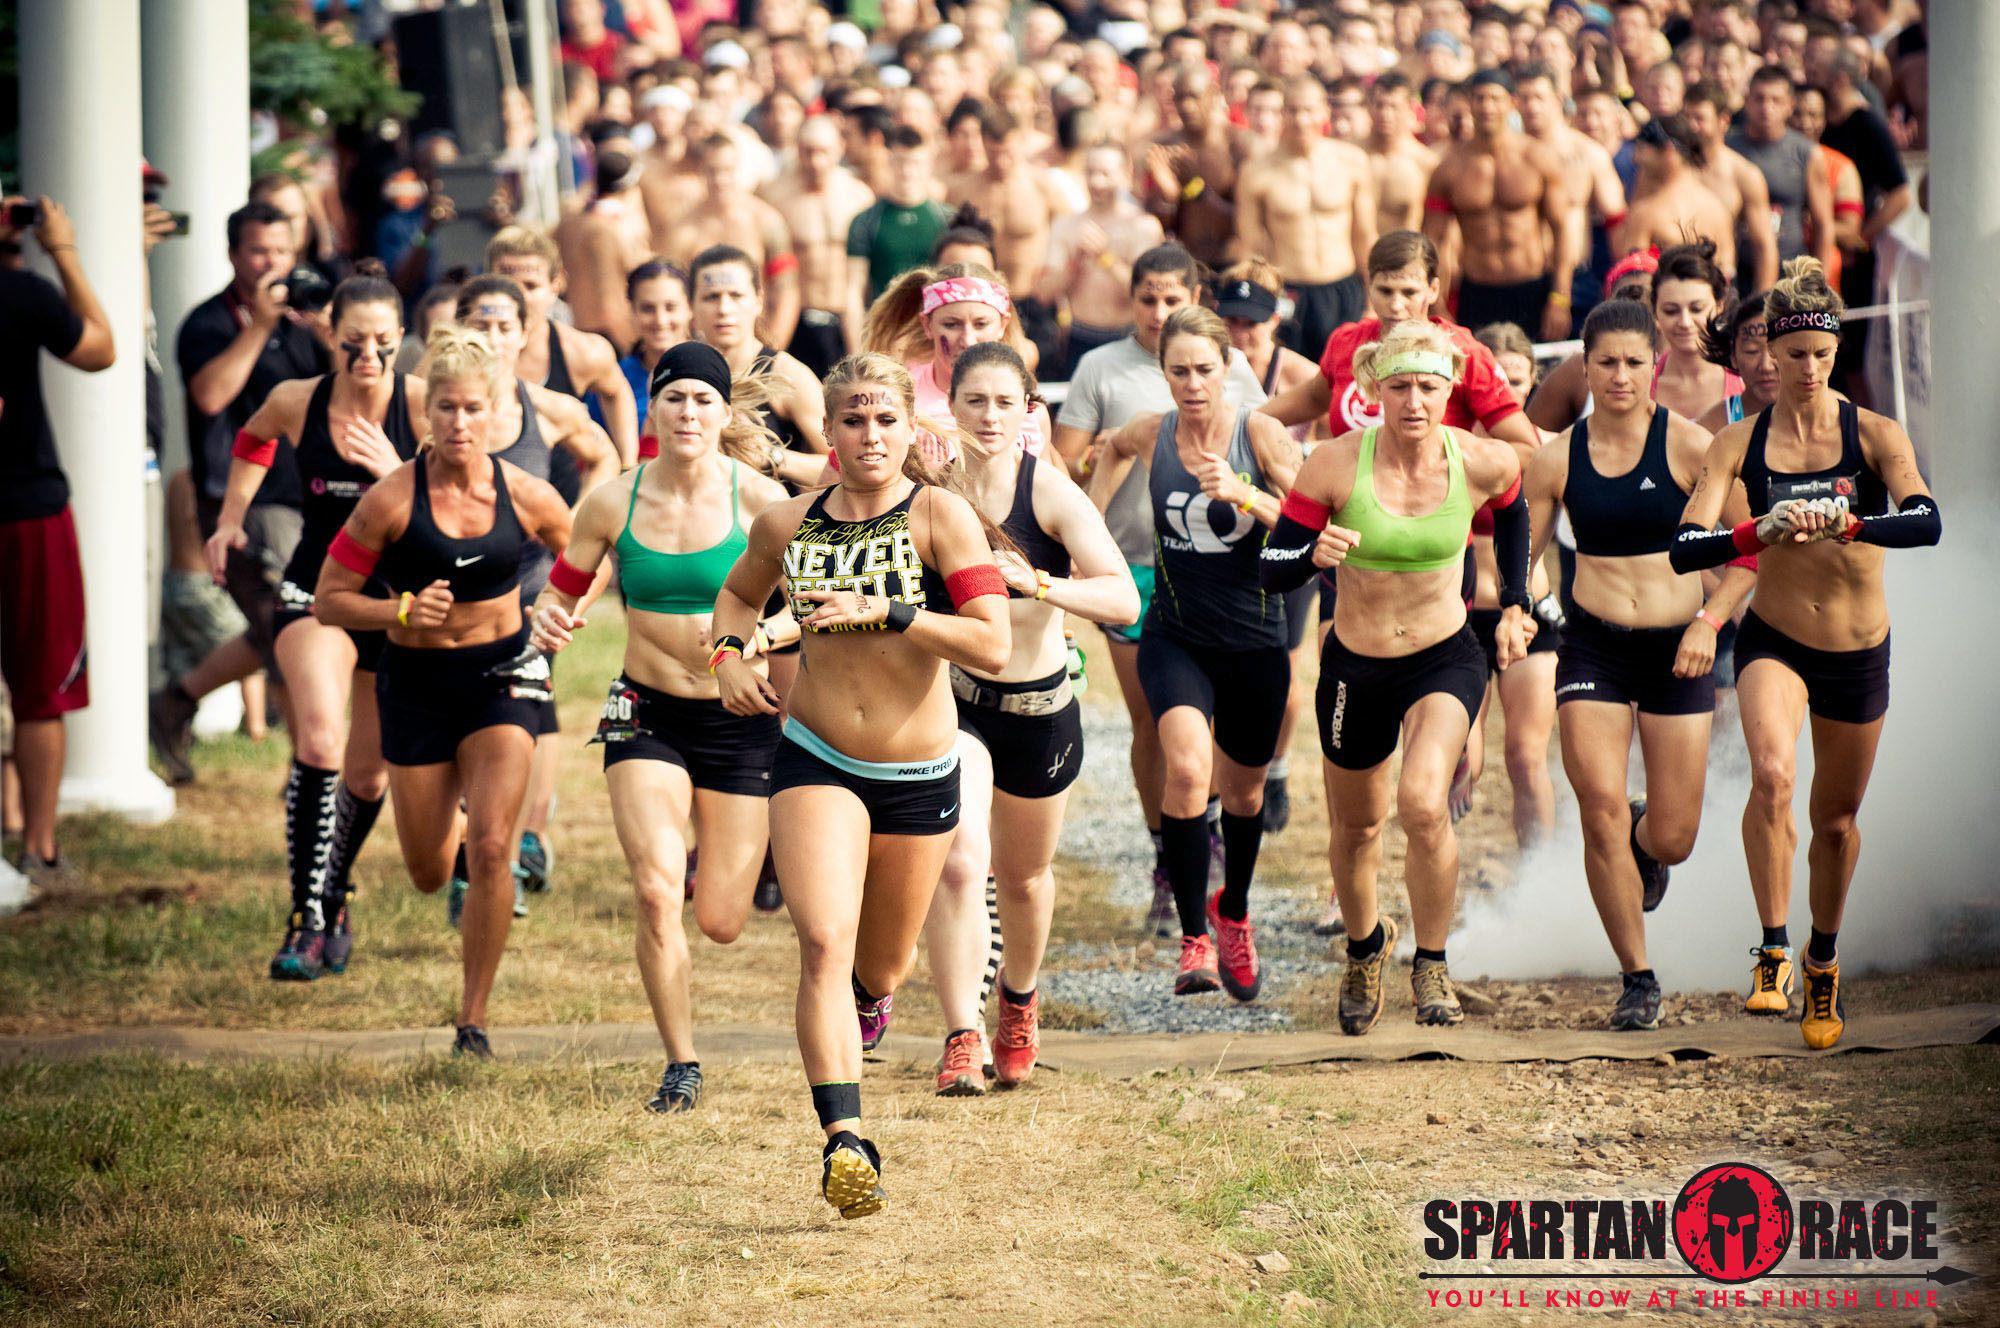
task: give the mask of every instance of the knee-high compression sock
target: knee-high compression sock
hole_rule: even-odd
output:
[[[336,791],[334,833],[326,870],[325,894],[334,909],[339,908],[349,892],[349,882],[352,866],[385,804],[383,798],[365,799],[354,793],[343,780]]]
[[[285,788],[287,855],[292,909],[302,927],[312,930],[323,930],[327,923],[324,888],[326,868],[334,833],[337,772],[292,761]]]
[[[1203,817],[1185,818],[1162,814],[1161,832],[1167,878],[1173,889],[1184,937],[1206,935],[1205,900],[1208,884],[1210,860],[1207,823]]]
[[[1217,909],[1223,917],[1233,921],[1241,921],[1247,916],[1248,894],[1258,858],[1263,834],[1262,815],[1239,816],[1225,812],[1220,817],[1224,854],[1224,882]]]

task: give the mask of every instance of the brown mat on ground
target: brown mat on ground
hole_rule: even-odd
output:
[[[1850,1021],[1843,1042],[1831,1053],[1808,1052],[1791,1022],[1741,1018],[1641,1033],[1551,1029],[1504,1032],[1473,1023],[1448,1031],[1385,1023],[1363,1039],[1322,1032],[1148,1036],[1046,1032],[1040,1063],[1054,1070],[1133,1078],[1155,1070],[1233,1071],[1319,1062],[1448,1059],[1489,1063],[1618,1059],[1797,1056],[2000,1042],[2000,1004],[1970,1004],[1865,1017]],[[326,1032],[141,1027],[44,1036],[0,1036],[0,1060],[71,1059],[109,1053],[143,1051],[186,1061],[345,1056],[381,1061],[448,1054],[453,1034],[447,1029],[330,1031]],[[552,1025],[493,1031],[493,1042],[507,1059],[542,1060],[571,1056],[613,1060],[657,1060],[662,1052],[651,1024]],[[796,1042],[788,1029],[723,1024],[698,1030],[704,1064],[797,1061]],[[883,1048],[883,1060],[916,1065],[932,1062],[936,1049],[929,1038],[892,1035]]]

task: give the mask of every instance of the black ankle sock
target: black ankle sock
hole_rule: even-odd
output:
[[[336,908],[347,893],[352,866],[385,804],[382,798],[366,799],[352,792],[343,780],[338,786],[335,796],[335,817],[332,843],[325,873],[326,893]]]
[[[1004,981],[1000,981],[997,985],[1004,1002],[1017,1006],[1028,1006],[1034,999],[1034,991],[1023,993],[1016,992],[1007,986]]]
[[[1623,973],[1622,978],[1624,985],[1627,989],[1644,982],[1656,981],[1654,970],[1646,968]]]
[[[1836,945],[1837,933],[1823,932],[1814,926],[1811,930],[1806,956],[1815,966],[1824,967],[1831,964],[1836,959]]]
[[[1441,963],[1446,962],[1446,953],[1444,949],[1428,949],[1420,946],[1415,948],[1414,955],[1415,959],[1429,960]]]
[[[1233,921],[1241,921],[1247,916],[1248,894],[1259,854],[1263,832],[1262,815],[1238,816],[1225,812],[1220,817],[1224,854],[1224,884],[1217,908],[1222,916]]]
[[[334,797],[339,778],[336,771],[310,766],[294,760],[289,768],[285,791],[287,857],[292,909],[308,929],[323,929],[326,924],[326,866],[331,849],[336,815]]]
[[[1358,941],[1350,937],[1346,945],[1348,959],[1352,962],[1364,962],[1373,958],[1382,950],[1386,942],[1386,929],[1379,919],[1376,928],[1366,937]]]
[[[1761,943],[1763,947],[1789,947],[1788,929],[1784,924],[1774,927],[1767,926],[1762,928],[1763,937]]]
[[[1204,819],[1162,815],[1161,831],[1166,873],[1174,892],[1183,936],[1206,935],[1205,902],[1210,864],[1208,834]]]
[[[879,998],[869,992],[856,975],[851,975],[852,988],[857,1004],[866,1005],[875,1003]]]

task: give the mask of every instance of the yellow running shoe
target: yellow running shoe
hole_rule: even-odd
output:
[[[843,1219],[852,1219],[877,1213],[886,1205],[886,1195],[880,1185],[880,1157],[873,1143],[844,1130],[829,1141],[823,1155],[822,1196],[840,1212]]]
[[[1805,1006],[1800,1025],[1805,1044],[1812,1049],[1828,1049],[1838,1042],[1844,1030],[1844,1008],[1840,992],[1838,960],[1824,968],[1817,968],[1808,963],[1803,968]]]
[[[1792,982],[1793,963],[1789,950],[1782,946],[1760,946],[1751,948],[1750,953],[1757,962],[1753,970],[1753,985],[1745,1003],[1745,1011],[1754,1015],[1782,1016],[1787,1013]]]

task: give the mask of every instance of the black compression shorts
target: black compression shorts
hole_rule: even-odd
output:
[[[1282,645],[1233,651],[1183,644],[1162,630],[1150,630],[1141,636],[1136,663],[1139,679],[1155,721],[1177,706],[1192,706],[1212,721],[1216,744],[1229,759],[1248,768],[1268,765],[1275,753],[1290,686],[1290,657]]]
[[[603,738],[605,769],[632,759],[657,761],[685,768],[694,788],[735,795],[765,797],[769,792],[770,768],[779,740],[780,722],[776,715],[738,716],[728,711],[719,700],[676,697],[620,676],[614,680],[599,733]]]
[[[488,671],[519,656],[527,643],[526,626],[518,635],[483,644],[456,648],[410,648],[387,643],[381,654],[376,679],[383,756],[388,763],[407,767],[454,761],[460,742],[477,731],[496,726],[518,726],[531,736],[538,733],[545,701],[515,696],[505,682],[487,677]]]
[[[1352,652],[1340,642],[1337,631],[1328,633],[1323,650],[1315,704],[1322,750],[1327,760],[1344,770],[1369,770],[1396,751],[1405,714],[1422,698],[1436,692],[1453,696],[1464,706],[1469,722],[1478,714],[1488,676],[1483,654],[1468,624],[1452,635],[1407,657],[1371,657]]]
[[[1636,705],[1642,713],[1662,715],[1703,714],[1714,710],[1715,684],[1712,672],[1696,678],[1675,677],[1673,668],[1685,627],[1628,628],[1603,621],[1577,606],[1567,611],[1556,677],[1557,704],[1586,701]]]
[[[1829,651],[1808,647],[1769,625],[1752,611],[1745,614],[1733,653],[1739,688],[1744,671],[1757,659],[1772,659],[1794,672],[1807,685],[1809,713],[1824,719],[1853,724],[1869,724],[1885,715],[1889,702],[1890,638],[1875,646],[1853,651]]]
[[[989,753],[994,773],[994,786],[1001,792],[1023,799],[1041,799],[1056,796],[1071,786],[1081,772],[1083,745],[1080,703],[1073,697],[1059,709],[1047,714],[1017,714],[974,703],[960,697],[956,699],[960,729],[981,743]],[[1061,670],[1049,677],[1022,683],[1000,683],[978,680],[983,697],[1046,691],[1059,687],[1066,673]]]
[[[956,753],[935,761],[902,765],[858,761],[836,751],[794,719],[787,722],[771,766],[770,792],[773,797],[793,787],[829,785],[847,789],[860,800],[868,815],[872,834],[924,836],[954,832],[959,820],[960,773]]]

